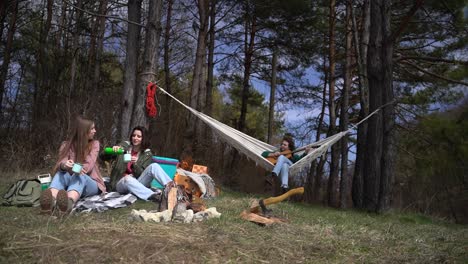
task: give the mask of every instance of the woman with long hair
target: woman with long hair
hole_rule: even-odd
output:
[[[40,201],[42,212],[52,214],[55,208],[64,213],[69,213],[73,209],[74,205],[79,198],[95,195],[106,191],[105,185],[97,164],[97,158],[99,153],[100,145],[99,141],[94,139],[96,131],[94,122],[90,120],[78,116],[73,124],[70,135],[67,141],[63,142],[60,148],[58,161],[54,169],[55,175],[49,187],[42,193]],[[81,171],[77,172],[72,170],[75,164],[77,169],[82,166]]]
[[[111,172],[110,178],[111,190],[124,194],[131,193],[141,199],[145,200],[158,201],[160,197],[160,191],[153,191],[150,187],[152,179],[156,179],[162,186],[172,183],[171,179],[157,163],[153,163],[152,158],[153,154],[149,148],[149,139],[147,136],[147,131],[144,127],[136,126],[131,132],[129,141],[125,141],[113,147],[113,151],[116,152],[121,149],[125,152],[131,155],[130,161],[125,161],[123,155],[118,155]],[[105,154],[103,157],[106,158]]]

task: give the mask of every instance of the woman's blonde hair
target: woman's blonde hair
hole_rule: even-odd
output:
[[[84,162],[86,157],[91,150],[93,141],[88,138],[89,131],[90,131],[94,123],[93,121],[84,118],[78,115],[74,123],[73,123],[71,131],[68,139],[65,143],[64,147],[60,149],[59,154],[59,160],[64,159],[68,154],[71,148],[75,154],[75,162],[82,163]],[[60,164],[57,164],[57,169]]]

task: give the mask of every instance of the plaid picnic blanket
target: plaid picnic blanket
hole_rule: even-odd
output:
[[[78,200],[72,212],[80,213],[87,212],[102,212],[106,211],[110,209],[120,208],[128,206],[134,203],[137,199],[137,197],[131,194],[127,194],[123,195],[117,192],[111,192],[104,194],[91,196]]]

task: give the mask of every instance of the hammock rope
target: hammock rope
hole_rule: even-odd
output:
[[[250,159],[254,160],[256,164],[261,166],[265,169],[270,171],[274,168],[273,164],[261,155],[265,151],[269,151],[271,152],[277,150],[278,148],[261,141],[239,131],[211,117],[188,106],[159,86],[159,91],[161,91],[183,106],[209,126],[222,138],[230,145],[245,155]],[[381,108],[379,108],[355,125],[351,125],[350,129],[343,131],[321,140],[305,146],[304,147],[310,147],[312,148],[307,155],[295,163],[290,168],[290,174],[293,175],[303,171],[306,166],[310,165],[311,161],[325,154],[330,146],[334,144],[349,133],[353,129],[373,115],[378,112]],[[302,151],[297,153],[300,154],[304,152]]]

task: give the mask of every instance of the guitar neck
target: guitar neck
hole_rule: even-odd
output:
[[[321,145],[314,146],[306,145],[308,146],[301,147],[297,149],[293,150],[295,151],[289,151],[291,150],[280,152],[282,154],[293,154],[297,152],[303,151],[304,150],[308,147],[315,148],[319,148],[320,146]]]

